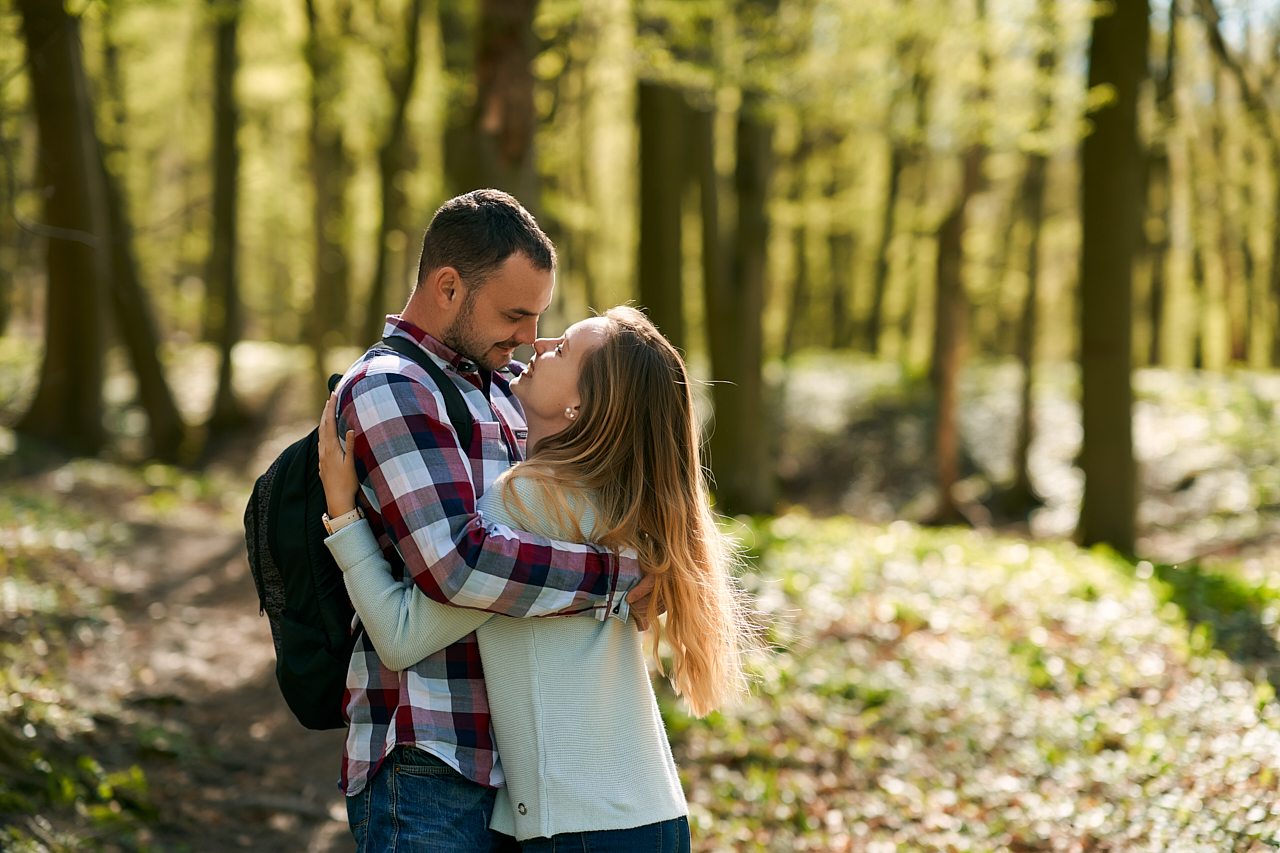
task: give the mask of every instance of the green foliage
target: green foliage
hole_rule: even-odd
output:
[[[110,546],[127,538],[121,525],[111,526],[69,506],[50,494],[6,486],[0,493],[0,822],[11,823],[0,846],[4,851],[67,851],[100,849],[91,839],[98,834],[127,841],[144,825],[159,818],[148,798],[146,775],[136,765],[109,771],[85,751],[82,739],[97,729],[96,715],[111,709],[86,706],[75,687],[64,679],[68,656],[85,644],[112,639],[119,627],[111,602],[81,577],[86,564],[103,558]],[[89,833],[61,831],[68,820],[85,822]]]
[[[757,557],[745,579],[771,623],[777,651],[757,662],[758,686],[750,699],[708,721],[689,720],[673,703],[663,705],[690,799],[697,843],[702,850],[885,849],[1055,849],[1106,842],[1113,849],[1240,849],[1280,832],[1280,714],[1271,685],[1251,678],[1211,643],[1215,633],[1185,619],[1169,597],[1200,600],[1202,608],[1259,612],[1275,595],[1221,573],[1184,593],[1103,551],[1084,552],[1066,543],[1032,544],[964,531],[919,529],[902,521],[877,527],[839,519],[818,521],[795,513],[752,526]]]

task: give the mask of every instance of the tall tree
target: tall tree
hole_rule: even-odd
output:
[[[380,199],[380,212],[375,249],[376,262],[374,275],[369,291],[366,314],[359,339],[360,345],[369,345],[381,336],[386,308],[389,252],[388,239],[397,226],[405,203],[405,192],[397,185],[396,176],[404,166],[408,106],[418,74],[422,17],[425,0],[409,0],[405,19],[397,29],[402,32],[402,40],[383,55],[383,68],[392,97],[392,114],[385,138],[378,151]]]
[[[937,232],[935,320],[935,338],[931,375],[935,392],[934,448],[937,462],[937,482],[938,502],[931,519],[933,523],[949,524],[966,521],[953,497],[953,488],[958,480],[960,450],[958,385],[960,368],[964,358],[969,321],[969,304],[963,277],[963,249],[969,202],[983,187],[987,147],[983,136],[987,129],[979,122],[974,138],[963,156],[961,187]],[[981,75],[975,99],[979,110],[984,109],[990,97],[989,80],[991,61],[986,42],[986,0],[976,0]]]
[[[139,401],[148,415],[151,455],[166,462],[177,462],[186,436],[186,426],[177,407],[159,358],[160,337],[146,290],[142,285],[134,249],[134,233],[120,181],[106,165],[111,156],[123,150],[122,137],[127,121],[110,9],[103,14],[103,43],[105,88],[114,127],[111,142],[99,145],[99,160],[108,210],[111,235],[111,292],[115,318],[137,380]]]
[[[321,0],[305,0],[308,29],[304,53],[310,73],[310,122],[308,132],[309,164],[314,195],[312,212],[313,250],[313,304],[307,323],[307,338],[313,352],[316,388],[322,389],[328,374],[325,365],[327,350],[348,340],[350,308],[350,274],[347,244],[347,189],[353,171],[346,149],[344,127],[337,103],[343,84],[340,48],[342,38],[350,29],[351,6],[346,0],[335,0],[327,5]]]
[[[47,290],[44,358],[35,400],[16,426],[17,432],[59,445],[75,453],[94,454],[102,447],[105,437],[102,422],[103,355],[108,282],[110,274],[109,218],[98,153],[91,98],[84,69],[78,21],[66,13],[62,0],[18,0],[39,138],[38,179],[44,199],[42,231],[47,240]]]
[[[832,349],[845,349],[852,345],[856,328],[851,320],[853,267],[855,255],[855,237],[852,225],[844,209],[844,198],[853,180],[842,145],[836,143],[831,150],[831,173],[823,191],[830,211],[827,241],[831,295],[831,324],[829,344]]]
[[[1014,460],[1015,481],[1003,499],[1005,512],[1023,517],[1033,508],[1043,503],[1031,480],[1029,460],[1034,428],[1033,381],[1038,320],[1041,233],[1044,217],[1045,183],[1049,154],[1041,141],[1026,154],[1026,164],[1019,196],[1019,208],[1027,230],[1026,265],[1026,285],[1016,339],[1016,354],[1022,369],[1022,378]],[[1038,15],[1040,22],[1037,86],[1039,90],[1039,101],[1032,135],[1043,138],[1051,125],[1053,105],[1052,89],[1057,65],[1056,0],[1038,0]]]
[[[493,187],[510,193],[535,214],[540,206],[534,149],[535,112],[533,100],[534,84],[532,61],[537,49],[533,22],[538,0],[480,0],[476,21],[475,77],[476,93],[464,139],[453,158],[454,183],[463,191],[480,187]]]
[[[1176,131],[1176,109],[1173,96],[1177,63],[1179,0],[1169,0],[1166,22],[1164,62],[1154,75],[1156,117],[1158,122],[1147,150],[1146,165],[1147,201],[1147,225],[1142,232],[1146,245],[1150,268],[1147,309],[1151,330],[1147,356],[1148,364],[1157,365],[1163,362],[1165,337],[1165,310],[1167,291],[1167,265],[1171,244],[1172,174],[1169,149],[1171,138]]]
[[[243,424],[244,414],[234,393],[232,351],[241,333],[241,310],[236,267],[237,244],[239,148],[237,140],[239,113],[234,88],[238,64],[237,36],[241,7],[240,0],[208,0],[214,18],[216,54],[214,73],[213,208],[213,229],[207,276],[209,297],[205,307],[212,320],[220,358],[217,390],[208,423],[209,430],[214,433],[230,431]]]
[[[801,131],[801,138],[790,158],[791,181],[790,200],[793,206],[803,211],[791,231],[793,266],[791,297],[784,328],[782,351],[783,357],[789,357],[811,339],[812,320],[810,313],[813,285],[808,253],[808,171],[813,150],[813,132],[807,128]]]
[[[707,278],[706,300],[712,373],[717,381],[712,387],[716,418],[710,448],[718,505],[723,513],[762,513],[772,510],[773,492],[772,469],[767,460],[762,367],[764,294],[769,223],[766,208],[772,166],[772,124],[764,115],[764,98],[760,92],[750,89],[744,92],[736,129],[737,160],[734,181],[738,215],[729,245],[730,269],[720,269],[715,279]],[[709,201],[703,201],[704,221],[708,214]],[[704,256],[715,253],[708,250],[704,243]],[[707,193],[714,205],[714,193]]]
[[[682,279],[683,263],[681,204],[688,179],[683,131],[688,122],[685,115],[689,108],[680,89],[662,82],[640,81],[638,88],[638,103],[640,186],[640,221],[638,262],[640,303],[647,309],[650,318],[676,348],[685,348],[685,328]]]
[[[1125,553],[1133,553],[1135,540],[1137,476],[1132,440],[1132,267],[1138,243],[1142,202],[1142,154],[1138,137],[1137,108],[1139,88],[1147,72],[1150,10],[1147,0],[1117,0],[1094,17],[1089,53],[1088,90],[1109,95],[1091,115],[1092,128],[1082,142],[1080,300],[1080,350],[1083,444],[1079,459],[1086,478],[1077,535],[1085,546],[1104,542]]]
[[[899,40],[896,56],[899,66],[911,68],[909,93],[896,90],[889,107],[890,154],[886,177],[886,186],[872,284],[872,303],[867,316],[865,335],[867,351],[874,355],[879,353],[881,332],[885,322],[884,309],[890,270],[890,249],[896,230],[896,217],[903,174],[910,165],[920,159],[920,151],[927,126],[928,107],[931,79],[925,67],[926,46],[921,35],[912,34]],[[908,129],[894,133],[893,125],[899,113],[907,109],[914,111],[912,123]]]

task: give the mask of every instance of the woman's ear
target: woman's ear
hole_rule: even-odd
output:
[[[564,413],[565,417],[569,420],[572,421],[577,418],[580,411],[580,405],[576,404],[565,408]]]

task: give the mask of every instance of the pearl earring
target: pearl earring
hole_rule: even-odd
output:
[[[567,418],[571,420],[576,417],[576,412],[575,414],[570,406],[565,409],[565,414]]]

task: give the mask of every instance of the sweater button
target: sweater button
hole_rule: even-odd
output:
[[[521,815],[527,815],[527,809],[525,804],[521,803],[516,807]]]

